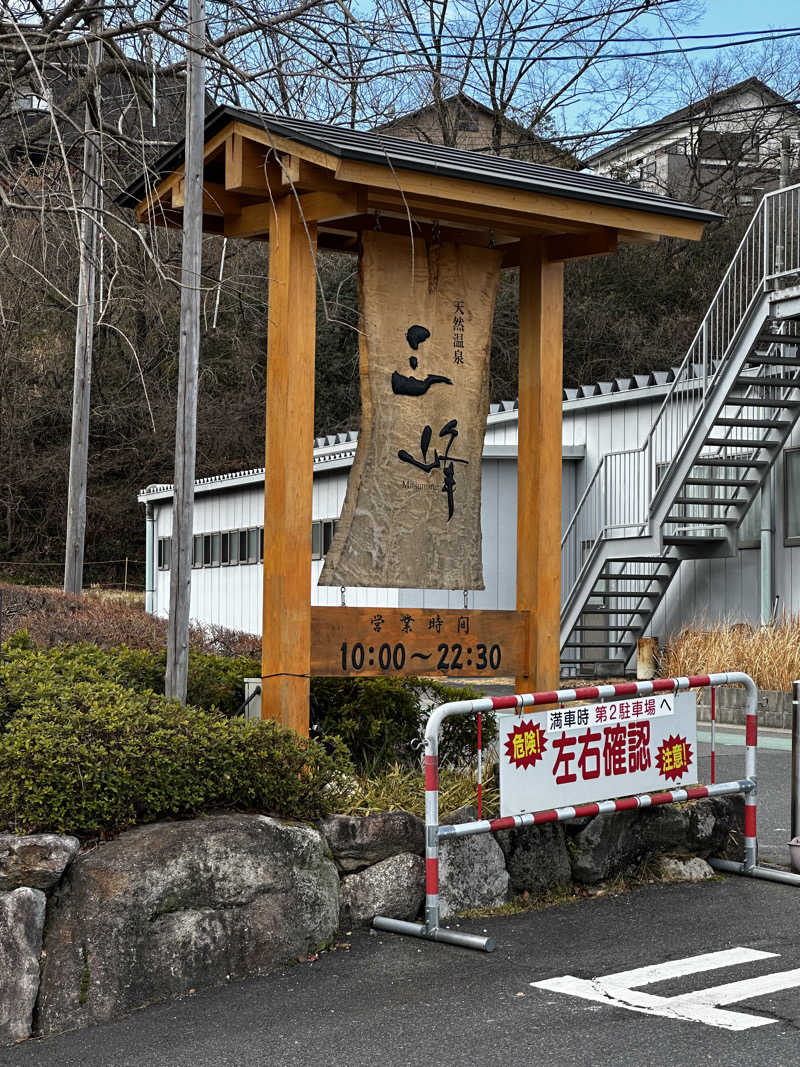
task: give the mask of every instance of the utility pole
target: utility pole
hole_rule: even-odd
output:
[[[204,54],[206,31],[205,0],[188,0],[186,33],[187,55],[187,78],[183,234],[181,284],[179,369],[176,429],[173,520],[170,569],[170,594],[165,691],[167,696],[185,703],[187,690],[192,537],[196,451],[196,427],[200,332],[200,303],[201,295],[205,70]]]
[[[64,591],[81,595],[85,539],[91,385],[93,347],[100,170],[100,85],[96,70],[101,61],[103,45],[99,37],[103,24],[103,11],[101,6],[89,19],[87,78],[90,86],[85,107],[82,200],[78,226],[79,246],[79,272],[76,325],[72,415],[64,581]]]

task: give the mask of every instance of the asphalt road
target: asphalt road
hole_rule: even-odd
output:
[[[791,798],[791,734],[787,731],[760,729],[759,733],[757,759],[758,801],[758,834],[760,859],[789,866],[788,842],[790,838]],[[717,726],[716,781],[739,779],[744,776],[744,727]],[[710,723],[698,723],[699,754],[701,779],[704,783],[710,781],[710,744],[702,739],[710,737]]]
[[[292,1067],[413,1067],[417,1065],[503,1067],[544,1062],[550,1067],[581,1065],[625,1067],[723,1064],[727,1067],[800,1063],[800,970],[800,947],[800,890],[775,884],[733,877],[692,885],[647,887],[618,897],[596,897],[514,917],[494,918],[463,925],[477,931],[491,929],[499,947],[491,955],[385,934],[354,932],[349,946],[271,975],[144,1009],[119,1022],[23,1044],[0,1053],[2,1067]],[[586,979],[738,947],[753,960],[649,984],[641,991],[662,998],[685,994],[704,1011],[700,990],[780,973],[776,986],[790,986],[747,1000],[739,987],[724,1004],[734,1019],[756,1027],[737,1032],[693,1020],[638,1013],[610,1002],[595,1002],[530,984],[569,975]]]

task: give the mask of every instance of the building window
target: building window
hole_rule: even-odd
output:
[[[708,130],[700,133],[698,139],[698,155],[704,159],[731,163],[743,160],[752,160],[758,158],[758,153],[752,141],[752,135],[748,132],[727,132]]]
[[[193,568],[201,568],[203,565],[203,535],[198,534],[193,536],[193,557],[192,564]]]
[[[221,565],[226,566],[230,564],[230,542],[231,538],[229,532],[224,532],[221,534],[220,561]]]
[[[259,560],[259,528],[251,528],[246,531],[247,539],[247,554],[246,558],[248,563],[257,563]]]
[[[800,449],[795,449],[784,450],[784,537],[786,546],[800,546]]]
[[[264,528],[260,527],[260,552],[259,557],[261,562],[263,562],[264,556]]]
[[[238,558],[240,563],[247,563],[247,530],[242,530],[238,532],[239,547],[238,552]]]
[[[317,560],[323,559],[329,550],[338,522],[335,518],[327,520],[317,520],[312,523],[312,559]]]
[[[456,122],[456,127],[457,131],[472,132],[478,132],[479,128],[477,117],[472,113],[466,110],[461,110],[458,115]]]
[[[206,533],[203,537],[203,566],[207,567],[211,566],[212,555],[211,544],[211,535]]]
[[[171,538],[167,537],[162,537],[158,539],[157,557],[158,570],[169,570],[171,563]]]
[[[231,531],[228,536],[229,544],[229,562],[232,566],[239,562],[239,535],[238,531]]]

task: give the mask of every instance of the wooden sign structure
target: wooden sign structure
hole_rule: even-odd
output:
[[[620,241],[649,242],[663,235],[697,240],[712,214],[593,175],[526,164],[520,161],[222,107],[205,120],[204,230],[225,236],[270,240],[269,324],[267,366],[262,675],[262,713],[307,735],[311,673],[359,674],[368,671],[402,673],[418,653],[427,673],[460,674],[456,661],[481,676],[487,668],[515,672],[517,691],[556,689],[559,677],[563,261],[615,251]],[[310,602],[316,277],[315,260],[318,248],[357,254],[362,232],[374,230],[425,240],[498,249],[504,268],[519,268],[519,383],[516,613],[470,613],[470,636],[458,632],[458,613],[440,612],[443,633],[403,634],[401,615],[385,610],[355,615],[348,609],[313,609]],[[155,180],[140,178],[124,195],[142,223],[180,226],[183,203],[183,146],[181,142],[155,163]],[[387,627],[376,632],[371,617],[382,613]]]
[[[335,676],[428,675],[465,678],[486,678],[519,673],[526,669],[529,613],[513,611],[454,610],[450,609],[312,607],[311,644],[311,673],[315,676]]]

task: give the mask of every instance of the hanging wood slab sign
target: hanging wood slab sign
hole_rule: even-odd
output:
[[[427,246],[423,240],[366,231],[362,236],[359,278],[362,424],[342,514],[319,581],[320,585],[446,589],[483,589],[480,509],[481,461],[489,401],[489,357],[493,314],[502,257],[498,251],[448,243]]]
[[[513,675],[522,671],[526,662],[529,612],[403,608],[316,607],[312,609],[311,676],[434,675],[471,678]]]

